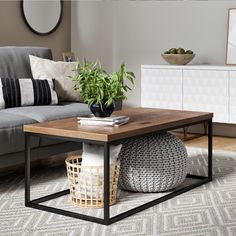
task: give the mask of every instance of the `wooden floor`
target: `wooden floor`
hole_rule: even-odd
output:
[[[236,138],[232,138],[215,136],[213,138],[213,149],[218,150],[235,151],[236,153]],[[188,141],[184,141],[184,142],[186,145],[187,146],[203,148],[207,148],[207,136],[202,136]]]

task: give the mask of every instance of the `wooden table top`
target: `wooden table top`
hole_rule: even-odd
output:
[[[157,109],[147,108],[129,108],[114,112],[113,115],[125,115],[130,117],[130,121],[126,124],[118,127],[100,126],[92,126],[78,125],[76,117],[40,123],[24,125],[24,131],[33,134],[41,134],[54,136],[58,136],[68,138],[76,138],[97,141],[103,141],[105,142],[118,140],[135,136],[168,129],[173,129],[181,126],[208,120],[213,117],[213,113],[203,112],[182,111],[176,110]]]

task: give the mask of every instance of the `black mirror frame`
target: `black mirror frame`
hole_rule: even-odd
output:
[[[24,20],[24,21],[30,30],[34,33],[38,35],[39,35],[43,36],[48,35],[54,32],[55,31],[56,31],[60,24],[62,20],[63,12],[63,0],[60,0],[61,6],[61,10],[59,18],[57,23],[53,29],[45,33],[42,33],[37,31],[31,27],[26,18],[24,12],[24,8],[23,3],[24,5],[24,0],[21,0],[21,13]]]

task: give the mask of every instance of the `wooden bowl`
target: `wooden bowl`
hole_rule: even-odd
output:
[[[195,56],[195,54],[164,54],[160,55],[165,59],[165,61],[169,63],[169,64],[176,65],[185,65],[189,63]]]

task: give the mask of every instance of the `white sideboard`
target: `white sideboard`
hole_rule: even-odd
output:
[[[183,66],[161,65],[141,65],[141,106],[144,107],[158,108],[175,109],[197,111],[205,111],[214,113],[214,122],[225,123],[236,123],[236,66],[208,66],[190,65]]]

